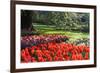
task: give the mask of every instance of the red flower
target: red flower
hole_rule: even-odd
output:
[[[52,57],[51,56],[47,56],[48,61],[52,61]]]
[[[59,57],[59,61],[64,61],[65,59],[63,57]]]
[[[26,62],[30,62],[31,61],[31,57],[29,53],[28,48],[24,48],[26,49],[21,51],[22,60],[24,60]]]
[[[65,60],[70,60],[70,57],[66,55],[64,56]]]
[[[35,52],[35,50],[33,48],[31,51],[31,54],[34,54]]]
[[[77,60],[77,55],[75,54],[73,54],[71,58],[73,60]]]
[[[42,50],[46,50],[46,48],[44,47],[42,47]]]
[[[59,49],[56,54],[57,56],[61,56],[62,54],[61,50]]]
[[[59,59],[56,55],[54,58],[54,61],[58,61]]]
[[[36,50],[36,56],[41,57],[42,57],[42,51],[40,50]]]
[[[36,60],[33,56],[31,59],[31,62],[36,62]]]
[[[22,50],[21,52],[21,56],[23,57],[27,56],[25,54],[25,50]]]
[[[71,55],[76,54],[78,53],[76,49],[74,49],[70,52],[73,54]]]
[[[85,55],[84,59],[87,59],[85,60],[89,59],[89,54],[88,51]]]
[[[51,56],[54,56],[55,55],[53,51],[50,52]]]
[[[64,61],[71,60],[85,60],[89,59],[89,55],[90,49],[88,46],[83,45],[77,46],[72,44],[64,43],[48,42],[50,43],[43,44],[39,44],[35,46],[24,48],[26,49],[21,50],[21,62],[27,63],[28,62],[38,62],[53,61],[63,61],[66,60]]]
[[[45,58],[44,60],[43,57],[38,57],[38,61],[41,62],[45,62]]]
[[[84,51],[85,49],[85,52],[90,52],[90,51],[89,47],[85,47]]]
[[[83,57],[81,53],[79,54],[77,54],[77,59],[79,60],[83,60]]]

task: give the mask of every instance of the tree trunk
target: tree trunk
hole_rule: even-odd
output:
[[[22,10],[21,13],[21,29],[24,30],[22,29],[29,30],[31,28],[32,24],[32,11],[26,10]]]

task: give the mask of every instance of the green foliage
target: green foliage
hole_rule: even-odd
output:
[[[21,31],[21,36],[32,35],[39,35],[41,33],[34,31]]]
[[[89,13],[85,13],[71,12],[61,12],[47,11],[33,11],[33,17],[32,15],[33,21],[33,23],[42,23],[46,25],[53,25],[57,27],[54,29],[60,30],[58,29],[62,30],[60,29],[65,30],[72,30],[76,31],[89,32]]]

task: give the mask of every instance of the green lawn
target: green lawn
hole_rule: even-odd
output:
[[[87,38],[89,37],[89,33],[85,33],[77,31],[78,32],[74,31],[69,31],[65,30],[67,31],[63,30],[58,30],[54,29],[57,27],[53,26],[43,25],[39,24],[41,25],[34,25],[36,24],[33,25],[36,30],[41,34],[58,34],[65,35],[71,38],[69,39],[72,41],[78,40],[76,39]]]

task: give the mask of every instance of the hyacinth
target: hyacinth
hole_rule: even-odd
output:
[[[21,37],[21,48],[29,47],[32,46],[45,43],[52,42],[58,42],[56,43],[63,42],[64,42],[69,39],[68,38],[67,36],[63,36],[58,34],[52,35],[47,35],[49,34],[45,35],[38,35],[40,36],[36,35],[28,36]]]

